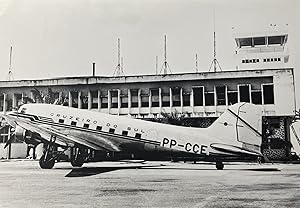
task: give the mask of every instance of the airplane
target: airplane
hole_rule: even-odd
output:
[[[248,103],[238,103],[231,106],[214,122],[207,128],[201,128],[178,126],[136,119],[125,116],[112,115],[88,110],[80,109],[58,105],[33,103],[22,105],[17,112],[12,112],[2,116],[2,123],[6,123],[11,126],[12,135],[6,144],[5,148],[11,143],[14,137],[19,140],[32,145],[44,144],[44,151],[38,163],[42,169],[51,169],[60,155],[64,154],[66,150],[70,150],[70,161],[73,167],[80,167],[86,162],[92,161],[115,160],[127,159],[189,161],[208,161],[216,163],[216,169],[221,170],[225,167],[223,162],[232,161],[251,160],[253,161],[262,156],[260,149],[262,138],[262,111],[260,106]]]

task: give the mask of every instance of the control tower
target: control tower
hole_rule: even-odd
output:
[[[289,60],[289,55],[287,46],[288,36],[287,31],[280,31],[271,31],[262,33],[246,34],[235,34],[236,50],[235,49],[236,59],[236,70],[251,69],[265,69],[286,67]]]

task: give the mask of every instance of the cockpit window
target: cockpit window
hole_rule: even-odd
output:
[[[26,110],[28,109],[24,108],[21,108],[20,111],[20,113],[24,113],[22,114],[26,113]]]

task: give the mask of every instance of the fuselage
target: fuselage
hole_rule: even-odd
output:
[[[220,138],[214,135],[221,135],[217,128],[197,128],[177,126],[135,119],[124,116],[117,116],[85,110],[55,105],[39,104],[26,104],[19,109],[19,113],[28,116],[34,117],[34,123],[41,125],[45,125],[56,129],[62,133],[68,135],[72,135],[78,137],[84,137],[91,142],[100,146],[106,147],[108,141],[111,144],[108,150],[117,152],[122,151],[132,152],[139,151],[164,152],[183,153],[191,154],[202,157],[218,155],[232,155],[231,151],[221,151],[220,149],[212,148],[212,144],[224,144],[229,147],[236,148],[242,148],[242,143],[232,136]],[[222,122],[219,126],[225,126]]]

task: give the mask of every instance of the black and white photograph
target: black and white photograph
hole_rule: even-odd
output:
[[[300,208],[300,71],[300,1],[294,0],[74,0],[0,0],[0,208],[65,208],[134,207],[165,208],[169,207],[214,208]]]

